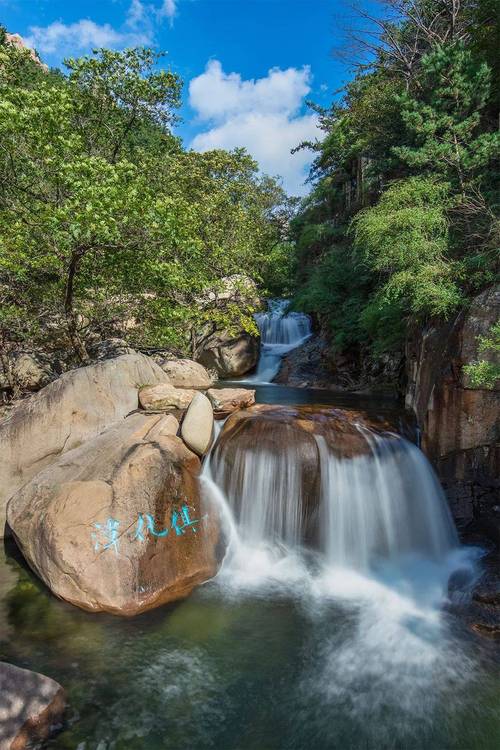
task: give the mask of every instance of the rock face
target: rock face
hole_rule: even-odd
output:
[[[181,432],[181,436],[188,447],[200,456],[204,455],[208,450],[211,444],[212,440],[214,421],[212,406],[208,398],[203,393],[196,393],[190,404],[182,423]]]
[[[6,33],[5,38],[6,42],[16,47],[21,50],[28,52],[32,60],[38,65],[46,72],[48,72],[48,66],[41,62],[34,50],[29,47],[25,42],[23,38],[18,34],[14,34]]]
[[[146,356],[139,354],[130,354],[66,373],[34,395],[25,400],[0,423],[0,536],[4,532],[6,502],[17,490],[60,455],[78,446],[88,439],[97,435],[107,427],[138,407],[138,390],[141,385],[164,383],[168,380],[164,372]]]
[[[214,381],[206,369],[200,363],[187,359],[175,359],[173,360],[165,360],[159,363],[162,369],[168,377],[169,381],[174,387],[183,388],[191,388],[208,389],[213,385]]]
[[[136,354],[135,350],[129,346],[125,340],[115,337],[100,341],[90,348],[91,357],[97,360],[104,360],[113,358],[127,354]]]
[[[187,409],[196,394],[196,391],[184,389],[174,388],[169,382],[151,386],[147,386],[141,389],[139,393],[139,402],[143,409],[150,411],[159,411],[171,409]]]
[[[132,615],[185,596],[197,585],[212,577],[217,569],[218,519],[215,508],[201,500],[198,486],[199,460],[174,433],[178,424],[170,416],[135,413],[79,447],[64,453],[48,468],[40,472],[8,502],[8,522],[28,563],[56,595],[86,610],[124,615]]]
[[[219,419],[223,419],[233,412],[241,409],[245,409],[255,404],[255,390],[245,389],[222,388],[220,389],[211,389],[207,391],[207,395],[211,402],[215,413],[215,418]]]
[[[298,387],[303,387],[340,389],[344,386],[339,382],[339,378],[335,376],[333,364],[329,357],[329,348],[324,336],[314,336],[292,351],[283,358],[277,375],[273,382]]]
[[[305,387],[338,391],[381,393],[387,392],[392,395],[400,382],[403,368],[403,359],[402,352],[391,355],[383,355],[374,360],[367,360],[360,362],[357,356],[337,353],[324,335],[316,335],[284,357],[274,382],[297,387]]]
[[[422,434],[422,448],[433,463],[446,491],[455,518],[460,524],[475,520],[500,522],[500,514],[497,509],[500,487],[499,474],[500,464],[499,421],[500,395],[499,390],[473,389],[462,368],[478,357],[478,336],[487,334],[491,326],[500,316],[500,286],[485,291],[474,300],[469,309],[444,325],[429,326],[421,336],[409,343],[406,354],[408,377],[406,404],[415,411]]]
[[[55,376],[55,374],[47,360],[40,356],[32,353],[21,353],[15,359],[12,368],[12,373],[15,380],[21,389],[31,391],[36,391],[49,383]]]
[[[227,336],[220,334],[212,339],[208,347],[203,350],[198,357],[198,361],[209,369],[215,370],[221,378],[230,378],[242,376],[256,367],[259,356],[259,338],[243,333],[236,337]]]
[[[44,740],[49,736],[52,726],[60,720],[65,708],[65,694],[63,688],[55,681],[43,675],[2,662],[0,662],[0,750],[23,750],[34,741]]]
[[[0,389],[8,389],[11,385],[11,380],[21,392],[29,391],[33,392],[37,391],[54,379],[62,372],[61,363],[57,361],[51,361],[50,357],[42,352],[34,351],[18,351],[9,353],[7,359],[10,372],[10,378],[7,377],[7,373],[0,370]]]

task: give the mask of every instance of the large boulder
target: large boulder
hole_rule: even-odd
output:
[[[216,509],[201,499],[198,480],[200,461],[175,434],[177,423],[170,416],[135,413],[74,450],[64,453],[48,468],[40,472],[8,502],[8,522],[27,561],[55,595],[89,611],[133,615],[188,595],[194,587],[212,577],[217,569],[218,518]]]
[[[240,388],[224,388],[216,389],[215,388],[207,390],[207,395],[212,404],[216,419],[222,419],[226,417],[230,414],[241,409],[245,409],[255,404],[255,390]]]
[[[188,447],[200,456],[204,455],[208,450],[211,445],[214,425],[214,420],[212,406],[208,398],[203,393],[197,393],[192,400],[184,418],[181,429],[181,436]]]
[[[422,434],[422,448],[434,465],[447,494],[454,517],[460,524],[475,520],[500,520],[498,509],[500,453],[498,425],[500,402],[500,389],[473,388],[463,368],[474,360],[483,358],[478,351],[478,337],[487,335],[491,327],[500,317],[500,285],[485,291],[475,298],[469,308],[447,322],[430,324],[423,332],[408,343],[406,354],[407,378],[406,405],[415,412]],[[496,355],[486,353],[485,359]]]
[[[56,460],[58,456],[72,449],[98,434],[107,427],[138,407],[138,392],[141,385],[168,382],[167,376],[152,360],[141,354],[129,354],[65,373],[55,381],[24,401],[0,422],[0,537],[3,533],[5,521],[5,507],[9,498],[38,472]]]
[[[49,735],[53,726],[60,721],[65,708],[65,694],[61,685],[46,676],[2,662],[0,662],[0,750],[21,750],[32,746],[31,742],[45,740]]]
[[[196,394],[195,390],[176,388],[169,383],[162,383],[154,386],[147,386],[141,389],[139,393],[139,401],[142,408],[148,411],[161,411],[174,409],[178,409],[182,410],[187,409]]]
[[[170,359],[159,362],[161,368],[167,375],[170,382],[174,387],[207,389],[213,386],[214,380],[205,368],[199,363],[189,359]]]
[[[221,333],[211,339],[210,343],[198,356],[198,361],[209,369],[216,371],[221,378],[230,378],[242,376],[255,368],[258,362],[260,349],[259,344],[259,338],[243,332],[237,336]]]

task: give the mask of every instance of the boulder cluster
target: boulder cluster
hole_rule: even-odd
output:
[[[218,509],[202,494],[198,480],[202,459],[213,444],[214,421],[255,403],[253,390],[216,388],[212,375],[200,364],[190,360],[168,360],[157,362],[142,354],[130,353],[67,372],[19,404],[0,424],[0,525],[13,535],[28,563],[55,595],[89,611],[133,615],[185,596],[216,573],[221,555]]]

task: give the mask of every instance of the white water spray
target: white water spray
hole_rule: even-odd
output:
[[[433,714],[440,695],[459,702],[475,666],[457,651],[442,611],[450,577],[459,570],[472,581],[475,571],[474,553],[460,547],[443,493],[425,456],[416,447],[397,435],[381,435],[360,427],[367,444],[366,454],[341,458],[333,451],[331,441],[316,435],[318,479],[311,484],[311,455],[304,464],[297,447],[285,444],[275,453],[257,445],[236,450],[227,462],[224,451],[216,449],[206,461],[202,479],[204,490],[220,505],[229,548],[217,580],[225,596],[291,597],[300,602],[312,625],[329,621],[319,655],[300,686],[304,696],[314,696],[321,717],[340,707],[351,723],[369,726],[380,747],[399,748],[397,731],[419,732]],[[312,520],[318,527],[313,550],[305,547]],[[310,508],[304,485],[316,492],[316,516]],[[348,616],[338,630],[339,610]],[[387,721],[387,705],[394,714],[393,722]],[[305,485],[302,470],[309,474]]]
[[[318,590],[318,569],[322,575],[336,569],[350,570],[357,575],[373,576],[389,569],[396,578],[404,577],[416,559],[422,561],[421,570],[436,573],[441,565],[446,579],[457,566],[463,567],[456,531],[441,488],[427,460],[418,448],[397,435],[380,435],[363,428],[363,434],[367,442],[367,453],[344,459],[334,454],[323,437],[317,435],[317,480],[311,481],[311,464],[302,460],[300,445],[284,445],[281,451],[271,452],[257,445],[237,452],[228,465],[223,451],[216,450],[205,463],[202,481],[205,490],[220,506],[229,546],[222,577],[236,581],[250,577],[255,584],[277,578],[296,581],[298,575],[306,576],[308,585]],[[307,496],[307,491],[319,493],[316,498]],[[309,564],[312,558],[315,562],[312,573]]]

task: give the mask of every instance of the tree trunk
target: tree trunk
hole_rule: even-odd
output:
[[[84,250],[78,250],[72,255],[68,269],[65,294],[64,305],[68,336],[73,347],[74,351],[81,363],[86,364],[90,361],[88,353],[78,331],[77,318],[74,308],[74,283],[79,263],[84,254]]]

